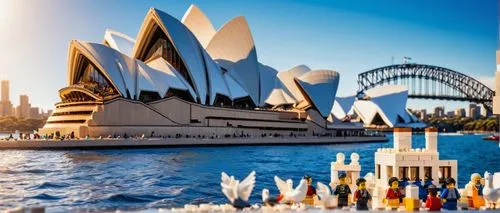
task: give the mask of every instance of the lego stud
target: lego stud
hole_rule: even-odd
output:
[[[352,153],[350,157],[351,160],[351,164],[359,164],[359,158],[360,158],[359,154],[355,153]]]
[[[336,161],[339,163],[343,163],[345,160],[345,155],[342,153],[337,153],[336,157]]]

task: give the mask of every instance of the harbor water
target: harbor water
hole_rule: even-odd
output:
[[[276,175],[284,179],[292,178],[296,186],[304,174],[312,175],[314,182],[319,181],[327,184],[330,179],[330,162],[335,161],[335,155],[339,152],[345,153],[348,163],[350,153],[357,152],[360,156],[360,161],[362,168],[362,175],[374,171],[374,152],[379,148],[392,146],[392,135],[387,143],[348,144],[340,145],[288,146],[254,146],[169,148],[98,150],[63,150],[59,151],[11,150],[0,151],[0,209],[22,206],[44,206],[55,211],[71,209],[91,209],[95,210],[108,209],[142,209],[179,207],[185,204],[216,203],[227,203],[220,189],[220,173],[224,171],[242,180],[250,171],[255,170],[257,174],[256,186],[251,197],[251,203],[260,202],[262,189],[267,187],[273,195],[278,193],[272,177]],[[477,172],[483,175],[484,171],[500,172],[500,149],[497,142],[481,140],[482,135],[439,135],[440,159],[458,159],[458,184],[462,189],[472,173]],[[413,139],[413,148],[425,147],[424,135],[415,135]]]

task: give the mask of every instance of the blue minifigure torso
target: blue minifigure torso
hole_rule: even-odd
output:
[[[440,199],[446,199],[446,201],[443,205],[443,209],[452,210],[457,210],[457,202],[460,198],[460,195],[457,189],[456,188],[450,189],[446,188],[444,189],[443,189],[440,197],[442,198]]]
[[[427,194],[428,194],[426,189],[422,185],[421,181],[416,181],[412,184],[419,187],[419,199],[423,201],[425,201],[427,198]]]

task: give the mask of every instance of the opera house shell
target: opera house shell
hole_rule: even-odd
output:
[[[275,69],[259,62],[256,49],[248,23],[242,15],[232,19],[216,30],[205,14],[193,4],[187,11],[181,21],[164,12],[154,8],[149,10],[135,39],[118,32],[106,30],[102,44],[76,40],[71,41],[69,47],[67,82],[68,86],[59,90],[60,102],[56,104],[56,109],[40,132],[48,134],[58,132],[65,134],[73,132],[79,137],[89,136],[93,137],[117,134],[148,134],[152,132],[159,134],[186,134],[207,136],[240,133],[259,135],[266,133],[278,133],[289,134],[293,132],[305,134],[335,132],[335,125],[327,118],[331,116],[339,81],[339,73],[331,70],[312,70],[304,64],[279,72]],[[341,101],[343,110],[348,104]],[[356,129],[362,131],[358,126],[352,126]]]
[[[426,124],[419,121],[417,117],[410,112],[406,107],[408,96],[408,90],[406,87],[397,85],[385,85],[364,91],[365,97],[354,101],[354,105],[352,107],[352,113],[363,123],[365,127],[380,128],[389,127],[387,128],[400,127],[425,128]],[[342,115],[338,111],[337,114]],[[334,111],[336,108],[334,105]]]

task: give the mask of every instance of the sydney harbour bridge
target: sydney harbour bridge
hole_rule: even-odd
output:
[[[479,81],[469,76],[447,68],[437,66],[421,64],[406,63],[404,64],[399,64],[382,67],[358,74],[358,85],[359,87],[358,94],[362,94],[364,90],[376,87],[382,85],[394,84],[408,86],[408,98],[427,99],[465,101],[478,103],[483,105],[487,110],[491,111],[494,91]]]

